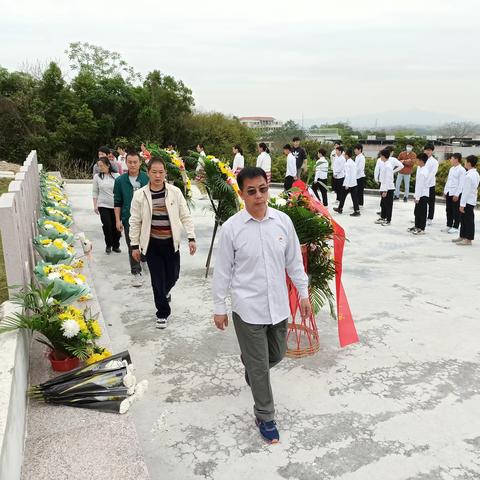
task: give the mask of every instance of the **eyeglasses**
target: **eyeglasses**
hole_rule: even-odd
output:
[[[252,196],[256,195],[258,191],[260,194],[264,194],[268,192],[269,188],[268,186],[263,186],[256,189],[252,188],[247,190],[247,195]]]

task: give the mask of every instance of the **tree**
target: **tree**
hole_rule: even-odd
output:
[[[480,132],[480,125],[476,123],[472,122],[464,121],[459,122],[452,122],[446,123],[440,127],[439,131],[442,136],[449,138],[453,137],[456,138],[471,137]]]

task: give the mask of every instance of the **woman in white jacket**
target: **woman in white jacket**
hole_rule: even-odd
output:
[[[270,150],[264,142],[260,142],[258,146],[258,150],[259,154],[257,158],[256,166],[263,169],[267,175],[267,181],[269,185],[271,181],[271,163]]]
[[[237,176],[240,172],[245,166],[244,164],[244,160],[243,151],[240,145],[236,144],[232,149],[233,152],[235,156],[233,161],[232,168],[233,173]]]
[[[194,255],[196,251],[195,235],[193,222],[184,197],[180,189],[166,182],[166,167],[163,159],[153,157],[148,164],[149,184],[135,192],[131,203],[130,234],[132,256],[136,261],[140,261],[141,254],[145,255],[150,273],[156,308],[156,328],[165,328],[171,311],[170,306],[170,292],[179,277],[180,267],[180,255],[179,250],[182,228],[187,232],[190,254]]]

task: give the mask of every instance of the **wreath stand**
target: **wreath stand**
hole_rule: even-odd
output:
[[[210,190],[205,186],[211,205],[215,215],[215,220],[214,227],[211,240],[208,254],[206,264],[206,269],[205,278],[209,278],[208,277],[210,266],[214,243],[216,236],[218,228],[220,225],[218,218],[218,207],[222,201],[220,199],[218,202],[218,206],[216,206],[212,198]]]
[[[313,309],[307,318],[302,319],[299,311],[300,307],[300,297],[298,291],[287,274],[286,278],[289,301],[291,320],[288,324],[287,343],[287,348],[286,357],[298,358],[315,354],[319,349],[319,336],[314,314]],[[301,245],[304,268],[307,273],[307,245]]]

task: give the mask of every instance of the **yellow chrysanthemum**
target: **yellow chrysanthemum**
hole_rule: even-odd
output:
[[[42,245],[49,245],[53,242],[52,241],[51,239],[44,239],[40,240],[40,242]]]
[[[86,364],[89,365],[97,362],[102,360],[107,357],[102,356],[104,355],[102,354],[94,353],[86,360]]]
[[[84,267],[84,263],[83,260],[79,259],[71,265],[72,267],[76,269],[80,269]]]
[[[75,279],[71,274],[65,273],[66,274],[62,274],[63,280],[68,283],[71,284],[76,284],[76,280]]]
[[[97,320],[94,320],[90,322],[90,330],[94,336],[98,338],[101,337],[102,333],[102,330]]]
[[[82,274],[78,274],[77,276],[80,280],[84,282],[86,281],[86,277]]]

